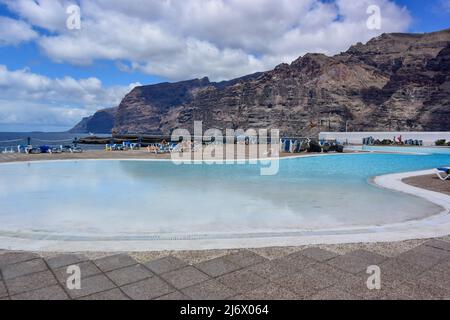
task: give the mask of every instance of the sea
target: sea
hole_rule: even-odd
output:
[[[65,132],[0,132],[0,152],[7,148],[14,148],[20,145],[28,145],[28,139],[30,138],[31,145],[36,146],[50,146],[73,145],[74,140],[89,136],[88,134],[77,134]],[[80,147],[87,150],[99,150],[105,147],[102,145],[91,145],[79,144]],[[95,134],[95,136],[100,137],[107,137],[111,134]]]

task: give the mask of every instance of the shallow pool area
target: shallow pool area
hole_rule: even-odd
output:
[[[269,237],[298,232],[325,232],[372,226],[381,226],[423,219],[443,212],[442,207],[415,196],[378,187],[371,183],[371,177],[392,173],[428,169],[450,164],[450,155],[443,154],[421,155],[377,154],[346,154],[339,155],[280,159],[280,172],[274,176],[260,176],[259,165],[214,165],[208,164],[176,165],[169,161],[93,160],[14,163],[0,165],[0,234],[20,238],[98,240],[104,239],[139,240],[159,240]]]

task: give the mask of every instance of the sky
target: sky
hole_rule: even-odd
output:
[[[0,131],[66,131],[83,118],[102,108],[117,106],[125,95],[136,86],[167,81],[177,81],[207,76],[213,81],[229,79],[255,72],[268,70],[283,62],[289,63],[308,52],[318,52],[332,55],[346,50],[356,42],[366,42],[373,37],[385,32],[429,32],[450,28],[450,0],[231,0],[0,0]]]

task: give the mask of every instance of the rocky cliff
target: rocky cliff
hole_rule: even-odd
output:
[[[281,64],[273,70],[219,83],[211,82],[206,78],[174,83],[137,87],[126,96],[117,109],[114,119],[114,130],[121,133],[170,134],[174,128],[191,128],[194,120],[202,120],[205,128],[243,128],[278,128],[284,136],[314,136],[320,131],[343,131],[346,127],[352,131],[396,130],[400,131],[415,130],[450,131],[450,29],[442,31],[426,34],[384,34],[364,44],[358,43],[345,52],[331,57],[321,54],[308,54],[289,64]],[[98,119],[87,120],[87,124],[91,129],[97,125]]]
[[[95,133],[99,134],[106,133],[111,133],[114,126],[116,113],[117,113],[117,107],[113,108],[104,109],[97,111],[93,116],[83,118],[76,126],[68,131],[71,133]]]

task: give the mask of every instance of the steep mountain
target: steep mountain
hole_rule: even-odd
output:
[[[99,134],[106,133],[111,133],[115,122],[115,118],[118,108],[110,108],[104,109],[97,111],[93,116],[83,118],[76,126],[68,131],[71,133],[95,133]]]
[[[194,120],[202,120],[205,128],[225,128],[279,128],[282,135],[297,136],[312,136],[321,131],[343,131],[346,127],[353,131],[384,130],[450,130],[450,29],[426,34],[384,34],[364,44],[358,43],[345,52],[331,57],[321,54],[306,54],[290,64],[281,64],[273,70],[219,83],[211,82],[206,78],[180,82],[138,87],[131,91],[122,101],[114,118],[114,130],[121,133],[169,134],[176,128],[191,128]],[[95,126],[92,119],[87,121],[90,127]]]

